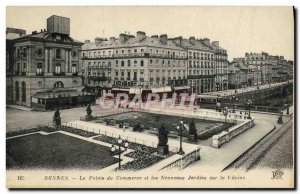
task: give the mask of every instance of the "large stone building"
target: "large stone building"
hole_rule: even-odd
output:
[[[187,90],[189,87],[184,87],[187,83],[187,53],[185,49],[179,46],[173,41],[168,39],[167,35],[155,35],[150,37],[146,36],[146,33],[139,31],[135,36],[127,34],[120,34],[118,38],[112,37],[108,39],[100,38],[96,38],[94,42],[86,41],[82,51],[82,58],[84,69],[85,83],[89,86],[99,87],[111,89],[112,91],[119,90],[130,93],[135,93],[139,91],[133,88],[141,88],[146,92],[160,93],[165,92],[171,92],[171,90]]]
[[[164,34],[159,36],[155,35],[149,37],[143,32],[137,32],[136,37],[128,34],[120,34],[119,38],[112,37],[108,39],[104,38],[95,38],[95,42],[86,41],[82,48],[82,56],[85,84],[91,88],[96,92],[101,92],[105,89],[123,88],[122,91],[128,90],[132,87],[139,87],[142,83],[144,88],[149,88],[154,92],[160,91],[181,90],[186,92],[198,94],[219,90],[225,90],[228,86],[228,68],[227,51],[219,46],[219,41],[210,42],[209,38],[199,39],[192,37],[185,39],[181,37],[173,38],[169,38]]]
[[[248,65],[252,65],[256,67],[261,73],[261,83],[269,83],[283,81],[287,80],[292,78],[292,71],[287,70],[290,69],[294,69],[289,67],[293,67],[293,63],[294,62],[285,60],[283,56],[274,56],[269,54],[265,52],[260,52],[262,53],[246,53],[244,58],[243,59],[244,64],[248,66]]]
[[[188,84],[191,88],[191,93],[195,93],[198,94],[203,93],[210,92],[215,90],[215,56],[214,50],[210,46],[210,40],[208,39],[199,40],[194,37],[190,37],[189,39],[184,39],[181,37],[177,37],[179,38],[174,38],[174,42],[175,42],[186,50],[188,54]]]
[[[22,34],[21,36],[10,39],[7,48],[9,58],[7,66],[7,101],[15,103],[19,105],[32,106],[43,109],[47,106],[47,102],[51,101],[54,103],[53,99],[62,98],[75,95],[76,91],[81,95],[81,91],[77,90],[82,84],[82,79],[79,75],[80,69],[79,65],[81,60],[80,54],[82,43],[70,37],[70,19],[68,18],[57,16],[52,16],[47,19],[47,30],[42,28],[39,32],[35,31],[27,35]],[[65,88],[67,92],[63,92]]]

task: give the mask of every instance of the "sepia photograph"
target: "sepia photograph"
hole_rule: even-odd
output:
[[[6,187],[10,189],[25,188],[35,188],[146,189],[294,189],[295,185],[295,91],[295,10],[293,6],[209,6],[20,6],[6,6],[6,60]]]

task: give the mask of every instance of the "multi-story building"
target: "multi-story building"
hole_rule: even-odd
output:
[[[206,45],[210,45],[210,40],[208,39],[199,40],[194,37],[190,37],[189,39],[184,39],[181,37],[177,37],[172,40],[177,43],[180,47],[182,47],[187,51],[188,55],[188,86],[191,87],[191,93],[195,93],[198,94],[203,93],[210,92],[215,90],[215,62],[214,64],[215,55],[214,51],[211,47]]]
[[[28,35],[24,35],[11,39],[7,49],[11,51],[9,55],[10,58],[7,70],[7,74],[11,82],[7,82],[7,87],[11,92],[10,101],[19,105],[32,106],[37,108],[44,109],[56,107],[58,97],[62,102],[65,99],[71,101],[69,105],[74,103],[75,99],[70,98],[82,94],[81,91],[77,91],[78,87],[82,85],[82,79],[79,75],[80,67],[80,54],[82,43],[70,37],[70,19],[68,18],[57,16],[52,16],[47,19],[47,30],[42,28],[40,32],[35,31]]]
[[[289,79],[287,75],[288,75],[287,65],[288,61],[283,58],[285,57],[281,56],[276,56],[270,55],[265,52],[261,52],[263,53],[246,53],[245,56],[244,61],[246,65],[253,65],[257,67],[260,70],[261,74],[261,83],[270,83],[274,82],[283,81]]]
[[[172,91],[170,89],[179,90],[187,90],[189,87],[180,87],[186,85],[187,81],[187,53],[185,49],[179,46],[173,41],[168,39],[167,35],[164,34],[159,36],[155,35],[150,37],[146,36],[146,33],[139,31],[135,36],[127,34],[120,34],[119,38],[112,37],[108,39],[100,38],[96,38],[94,43],[87,41],[83,47],[82,56],[83,65],[85,70],[85,82],[87,85],[100,86],[111,88],[112,92],[115,90],[132,93],[131,88],[142,87],[144,91],[150,91],[155,93]]]
[[[209,45],[209,40],[205,39],[203,39],[203,43],[211,47],[214,51],[215,72],[215,90],[218,91],[223,90],[227,90],[228,88],[228,59],[227,50],[223,49],[219,44],[219,41],[212,41]]]

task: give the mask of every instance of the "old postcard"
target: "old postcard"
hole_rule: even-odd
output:
[[[8,188],[192,188],[284,188],[291,189],[295,187],[294,86],[294,7],[179,7],[111,7],[89,6],[65,7],[7,6],[6,11],[6,175]]]

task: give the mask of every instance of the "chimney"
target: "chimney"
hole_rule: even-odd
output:
[[[218,47],[219,47],[219,41],[213,41],[212,44]]]
[[[108,39],[97,37],[95,39],[95,43],[98,44],[102,43],[102,42],[107,40]]]
[[[189,42],[194,43],[196,41],[195,37],[190,37],[189,40]]]
[[[112,42],[115,42],[115,37],[111,37],[108,39]]]
[[[84,43],[90,43],[90,40],[85,40]]]
[[[141,31],[138,31],[137,33],[137,37],[138,41],[140,41],[146,37],[146,33]]]
[[[119,35],[119,39],[120,43],[124,43],[127,39],[128,41],[128,36],[125,34],[123,33]]]
[[[204,44],[209,45],[210,45],[210,39],[206,38],[203,39]]]
[[[180,36],[175,38],[174,37],[174,42],[175,42],[180,45],[182,44],[182,40],[183,40],[182,36]]]
[[[158,35],[152,35],[151,38],[153,38],[158,39]]]
[[[161,34],[163,35],[160,35],[159,39],[163,44],[167,44],[168,38],[166,34]]]

